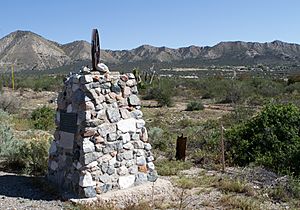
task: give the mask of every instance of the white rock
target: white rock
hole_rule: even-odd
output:
[[[123,145],[123,147],[124,149],[129,150],[133,150],[134,149],[134,145],[133,147],[132,143],[129,142]]]
[[[147,163],[148,170],[149,169],[154,170],[155,168],[154,164],[152,163],[154,162],[151,162]]]
[[[101,124],[99,127],[98,125],[98,130],[97,130],[99,134],[103,137],[105,137],[108,135],[106,134],[111,134],[116,132],[116,125],[114,124],[108,123],[105,123]]]
[[[92,75],[88,75],[90,74],[86,75],[82,75],[79,80],[80,80],[81,85],[82,84],[89,83],[93,81]]]
[[[136,121],[136,126],[139,130],[139,128],[143,128],[145,125],[145,121],[143,119],[139,119],[137,120]]]
[[[104,155],[98,159],[98,161],[103,162],[107,162],[112,159],[112,156],[110,154],[106,154]]]
[[[147,162],[151,162],[154,161],[154,157],[152,156],[150,156],[146,158]]]
[[[51,169],[55,171],[58,167],[58,163],[55,161],[51,161],[50,166]]]
[[[89,68],[85,66],[84,68],[83,66],[83,71],[86,72],[90,72],[90,69]]]
[[[72,111],[72,105],[70,103],[67,107],[67,113],[71,113]]]
[[[115,164],[116,162],[116,157],[114,157],[109,160],[109,165],[111,166]]]
[[[95,150],[95,148],[94,143],[89,140],[89,138],[85,138],[83,141],[83,152],[85,153],[94,152]]]
[[[55,141],[52,141],[49,151],[50,155],[55,154],[57,151],[57,145]]]
[[[97,182],[93,181],[91,174],[88,172],[86,172],[86,174],[82,176],[80,176],[79,185],[79,186],[83,187],[94,186],[97,184],[95,183]]]
[[[142,166],[146,164],[146,160],[144,156],[139,156],[141,157],[137,157],[137,165]]]
[[[77,167],[75,168],[79,170],[82,166],[83,165],[79,162],[77,162],[76,166]]]
[[[123,119],[127,119],[130,118],[130,112],[125,108],[121,108],[120,111],[121,116]]]
[[[152,149],[152,147],[149,143],[145,143],[144,145],[144,149],[148,151]]]
[[[126,176],[120,176],[118,181],[120,188],[121,189],[125,189],[130,187],[134,185],[135,177],[135,175],[130,175]]]
[[[97,166],[98,164],[98,162],[96,161],[94,161],[85,166],[88,168],[92,168]]]
[[[128,132],[136,132],[136,120],[132,118],[128,118],[130,119],[120,120],[117,124],[117,128],[121,131],[125,133]]]
[[[140,138],[143,142],[147,142],[148,140],[148,133],[146,127],[143,127],[142,130],[141,134],[141,138]]]
[[[122,167],[118,168],[118,173],[120,176],[124,176],[124,175],[128,174],[128,170],[126,166],[120,166]]]
[[[129,133],[124,133],[126,134],[122,134],[122,140],[123,144],[125,144],[130,141],[131,138]]]
[[[128,78],[131,79],[135,79],[135,77],[133,73],[127,73]]]
[[[96,65],[96,69],[99,71],[104,72],[109,72],[109,68],[103,63],[100,63]]]

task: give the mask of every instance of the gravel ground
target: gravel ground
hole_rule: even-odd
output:
[[[54,196],[47,192],[43,191],[33,183],[37,183],[37,179],[41,179],[40,178],[14,174],[0,171],[0,210],[33,210],[37,209],[54,210],[59,210],[63,209],[63,202],[59,201],[57,197],[58,196]]]

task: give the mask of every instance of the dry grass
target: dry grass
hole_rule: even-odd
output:
[[[244,193],[247,195],[251,196],[255,195],[254,189],[248,184],[244,181],[231,179],[225,179],[227,178],[223,179],[222,179],[218,182],[217,182],[215,186],[221,190],[226,193],[230,192],[237,193]]]
[[[225,195],[220,199],[219,203],[224,207],[230,209],[235,209],[252,210],[261,209],[260,206],[260,204],[256,199],[247,197],[232,195]]]

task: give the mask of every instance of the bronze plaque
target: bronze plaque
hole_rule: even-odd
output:
[[[77,114],[75,113],[68,113],[60,112],[60,128],[58,128],[62,131],[70,133],[74,133],[74,135],[77,131]]]

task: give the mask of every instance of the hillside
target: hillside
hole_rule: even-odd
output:
[[[276,41],[264,43],[235,41],[236,42],[221,42],[215,46],[209,47],[190,46],[176,49],[165,47],[156,47],[148,45],[143,45],[130,50],[102,50],[101,59],[105,62],[119,69],[128,68],[135,66],[148,67],[155,63],[157,67],[168,66],[193,67],[197,67],[205,65],[252,65],[260,63],[267,64],[300,64],[300,45],[282,42],[283,41]],[[16,31],[0,39],[0,70],[4,70],[7,65],[14,64],[16,70],[41,70],[57,68],[66,65],[70,66],[90,60],[90,44],[85,41],[76,41],[62,45],[46,39],[39,35],[28,31]]]
[[[16,70],[25,69],[31,70],[36,69],[44,69],[53,68],[67,64],[71,61],[70,57],[62,50],[60,45],[56,43],[46,39],[34,33],[27,31],[18,31],[11,33],[0,40],[0,66],[14,64]]]

